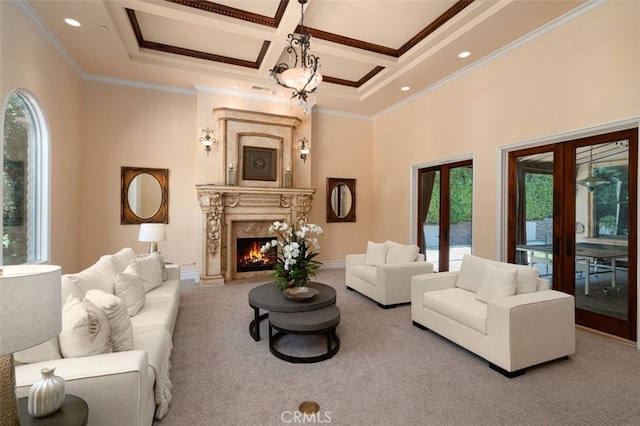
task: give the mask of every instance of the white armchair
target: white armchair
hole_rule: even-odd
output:
[[[367,253],[363,254],[346,255],[346,285],[348,290],[354,290],[375,301],[380,307],[387,308],[411,302],[411,276],[433,273],[434,269],[433,264],[426,262],[423,254],[419,253],[419,248],[415,245],[404,245],[389,241],[382,243],[375,243],[368,241]]]
[[[539,278],[537,269],[529,267],[490,260],[467,254],[463,258],[460,271],[451,271],[412,277],[411,315],[414,325],[423,329],[429,329],[487,360],[491,368],[510,378],[523,374],[526,368],[560,358],[565,358],[575,353],[575,301],[572,295],[549,289],[550,282]]]

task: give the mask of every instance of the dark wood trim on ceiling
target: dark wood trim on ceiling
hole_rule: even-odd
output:
[[[391,48],[344,36],[308,27],[304,27],[313,37],[334,43],[388,56],[398,58],[407,52],[475,1],[476,0],[460,0],[398,49]],[[264,42],[255,62],[164,44],[144,40],[134,9],[125,8],[131,25],[137,40],[139,47],[157,51],[255,69],[259,69],[270,45],[269,40]],[[262,25],[277,28],[288,5],[290,0],[281,0],[274,18],[249,12],[224,5],[204,0],[165,0],[165,1]],[[323,76],[323,81],[344,86],[359,88],[383,70],[383,66],[376,66],[358,81],[354,81],[328,76]],[[303,29],[299,24],[295,31],[299,34]]]
[[[274,17],[264,16],[225,5],[204,0],[165,0],[165,1],[217,14],[274,28],[278,27],[290,0],[281,0],[277,9]]]
[[[309,27],[304,27],[311,36],[320,39],[334,43],[352,47],[367,51],[397,58],[408,52],[412,48],[447,22],[476,0],[460,0],[451,7],[431,23],[398,49],[383,46],[348,37],[343,36]],[[295,31],[300,34],[303,30],[303,27],[298,25]]]
[[[371,79],[385,68],[381,66],[377,66],[368,73],[358,81],[353,81],[331,77],[329,76],[323,76],[323,82],[326,82],[346,86],[357,88],[361,87],[365,83]]]
[[[255,69],[258,69],[263,61],[271,41],[264,41],[257,58],[256,61],[250,61],[189,49],[145,40],[143,36],[134,9],[125,8],[128,17],[139,47],[152,50],[173,54],[190,57],[233,65]]]

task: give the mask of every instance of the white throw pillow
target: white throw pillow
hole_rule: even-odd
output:
[[[105,313],[110,326],[112,343],[114,352],[133,350],[133,330],[127,307],[119,296],[106,293],[100,290],[91,290],[84,296]]]
[[[517,269],[516,286],[516,294],[522,294],[535,292],[537,288],[539,276],[539,270],[536,268],[526,266]]]
[[[112,352],[112,348],[110,328],[108,321],[105,315],[102,311],[86,298],[79,298],[71,295],[63,307],[62,314],[62,329],[59,335],[59,340],[61,352],[64,358],[75,357],[80,357]]]
[[[66,277],[74,283],[83,295],[88,291],[92,289],[100,289],[108,293],[114,294],[114,278],[117,272],[112,260],[107,258],[102,258],[90,267],[78,273],[66,275],[68,276]]]
[[[476,299],[487,303],[491,300],[497,298],[515,295],[516,285],[516,280],[517,270],[498,267],[491,263],[487,263],[476,294]]]
[[[370,265],[381,265],[385,264],[386,250],[386,243],[375,243],[371,241],[368,241],[365,262],[365,264]]]
[[[135,273],[125,273],[117,273],[115,284],[115,292],[116,296],[120,297],[127,308],[129,316],[135,316],[144,305],[145,304],[146,296],[142,280]]]
[[[390,241],[386,241],[387,249],[386,258],[385,262],[388,264],[397,264],[404,263],[415,262],[417,256],[420,248],[416,245],[405,245],[397,243]]]
[[[150,256],[156,256],[158,259],[160,263],[162,272],[162,280],[163,282],[167,280],[167,277],[166,264],[162,255],[161,252],[156,251],[151,253],[146,254],[142,254],[136,255],[136,258],[142,258]]]
[[[106,255],[102,257],[110,258],[117,272],[123,272],[129,264],[132,259],[136,257],[135,251],[131,248],[127,247],[120,250],[112,255]]]
[[[486,265],[490,263],[489,261],[483,258],[469,254],[464,254],[456,282],[456,287],[471,291],[475,293],[478,291],[480,279],[483,275]]]
[[[124,272],[127,273],[133,273],[140,277],[144,285],[145,292],[148,292],[162,285],[162,267],[158,256],[149,256],[132,259],[129,265]]]

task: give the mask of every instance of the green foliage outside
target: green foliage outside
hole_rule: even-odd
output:
[[[472,219],[472,194],[473,172],[472,167],[460,167],[451,169],[450,178],[450,201],[451,207],[450,216],[450,220],[452,224],[464,222],[470,222]],[[439,223],[440,204],[440,174],[438,173],[435,181],[428,213],[426,221],[427,224],[435,224]]]
[[[525,176],[526,221],[537,221],[553,217],[553,176],[545,174],[537,174],[527,173]]]

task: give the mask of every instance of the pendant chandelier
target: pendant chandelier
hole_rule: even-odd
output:
[[[597,168],[593,159],[593,146],[591,146],[590,151],[589,173],[587,177],[578,181],[577,180],[577,184],[585,187],[592,193],[598,186],[604,185],[612,183],[605,178],[601,177],[594,176],[593,171]]]
[[[303,107],[305,116],[316,103],[315,95],[319,85],[322,80],[322,76],[318,70],[320,66],[318,57],[310,53],[310,42],[311,36],[304,26],[304,5],[309,0],[298,0],[301,6],[301,19],[300,24],[301,32],[297,37],[293,34],[288,34],[288,45],[286,50],[289,55],[289,59],[295,58],[295,63],[291,66],[284,62],[277,65],[269,71],[275,82],[273,93],[277,94],[277,85],[293,90],[291,98],[292,101],[297,98],[299,106]]]

